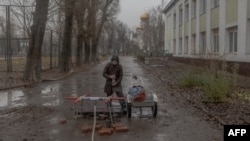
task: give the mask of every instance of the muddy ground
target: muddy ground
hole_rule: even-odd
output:
[[[123,90],[125,95],[131,85],[130,78],[135,75],[141,78],[142,82],[148,93],[156,93],[159,98],[158,105],[158,113],[156,118],[152,117],[151,109],[143,108],[141,115],[139,109],[132,108],[132,116],[130,120],[124,115],[117,115],[114,120],[129,128],[129,132],[121,133],[114,132],[111,136],[101,136],[95,133],[95,141],[102,140],[114,141],[116,140],[125,141],[129,140],[138,141],[223,141],[223,124],[250,124],[249,113],[250,101],[238,99],[238,98],[226,103],[219,103],[215,104],[202,102],[202,92],[200,88],[188,89],[179,89],[176,84],[178,77],[189,68],[183,64],[172,62],[168,62],[163,65],[150,65],[146,66],[139,62],[134,57],[121,57],[120,59],[124,69]],[[91,140],[91,133],[81,133],[81,127],[85,125],[93,126],[93,116],[75,117],[74,115],[76,110],[72,107],[73,103],[64,99],[67,96],[79,96],[87,93],[91,96],[105,96],[103,89],[105,80],[102,76],[102,69],[109,60],[107,60],[80,72],[74,73],[66,78],[56,81],[47,81],[33,85],[32,87],[25,87],[2,91],[0,93],[0,141],[43,141],[47,140],[60,141],[70,141]],[[86,103],[89,111],[93,111],[93,102]],[[97,123],[106,125],[109,120],[97,120]],[[66,118],[67,124],[60,124],[60,118]],[[97,105],[106,108],[102,101]]]

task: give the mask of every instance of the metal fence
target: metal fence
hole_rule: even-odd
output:
[[[26,57],[29,46],[29,37],[28,31],[32,22],[32,14],[31,14],[34,10],[34,6],[26,6],[4,5],[0,5],[0,71],[5,71],[9,72],[16,71],[24,71],[24,67],[26,62]],[[60,43],[61,44],[60,32],[54,31],[56,30],[46,29],[44,37],[44,40],[42,48],[42,69],[51,69],[59,65]]]

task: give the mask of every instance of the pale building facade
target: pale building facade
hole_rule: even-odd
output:
[[[177,57],[222,59],[229,61],[246,62],[250,62],[250,0],[171,0],[163,9],[165,20],[165,50]]]

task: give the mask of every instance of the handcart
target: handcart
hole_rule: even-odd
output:
[[[157,95],[152,93],[151,94],[146,92],[146,96],[144,100],[142,101],[135,101],[134,99],[136,95],[136,94],[143,89],[144,90],[146,89],[140,85],[144,83],[143,82],[142,79],[137,77],[138,76],[134,76],[130,79],[131,81],[131,86],[128,93],[126,97],[127,111],[127,117],[130,118],[131,118],[132,113],[132,109],[135,108],[140,108],[140,114],[142,114],[142,108],[148,107],[146,108],[151,108],[153,117],[156,117],[157,115],[157,114],[158,106],[157,108],[158,99]],[[140,84],[136,83],[138,84],[134,84],[133,81],[135,81],[135,80],[140,82]]]
[[[89,107],[87,107],[86,103],[87,101],[91,102],[95,102],[91,104],[93,105],[89,105],[88,103],[88,106],[94,106],[93,114],[94,118],[94,122],[93,124],[91,140],[94,141],[94,137],[96,125],[96,121],[97,113],[100,112],[104,112],[103,110],[99,111],[97,110],[100,109],[104,109],[104,105],[107,105],[103,103],[108,103],[107,106],[106,107],[108,110],[110,121],[109,125],[108,126],[112,127],[113,125],[113,109],[109,103],[110,102],[114,100],[124,100],[124,98],[116,97],[88,97],[85,95],[83,96],[75,97],[69,96],[71,97],[66,97],[66,99],[72,101],[74,103],[74,107],[73,107],[75,110],[75,116],[79,114],[84,114],[89,113]],[[102,107],[98,107],[98,104],[96,103],[102,103],[103,105]]]
[[[123,100],[126,98],[114,97],[91,97],[84,95],[82,96],[71,96],[64,98],[67,100],[69,100],[73,102],[74,115],[74,119],[79,116],[92,115],[96,118],[97,114],[108,114],[112,126],[113,123],[113,121],[112,117],[114,113],[120,113],[121,111],[121,107],[119,106],[114,106],[116,105],[111,106],[110,104],[107,104],[108,102],[113,101]],[[106,100],[106,105],[105,103]],[[94,111],[93,109],[94,107]]]

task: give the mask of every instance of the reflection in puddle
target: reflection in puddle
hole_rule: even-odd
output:
[[[52,129],[52,131],[51,129],[49,133],[52,134],[59,134],[59,130],[55,129]]]
[[[11,102],[12,101],[16,101],[21,99],[22,96],[23,98],[24,94],[22,91],[10,91],[10,92],[12,96]]]
[[[60,105],[60,99],[55,99],[57,100],[50,102],[42,104],[45,106],[56,106]]]
[[[53,117],[48,121],[53,124],[57,124],[58,122],[58,117]]]
[[[51,84],[53,85],[48,85],[48,86],[41,90],[41,94],[50,94],[52,92],[58,92],[59,90],[59,84]]]
[[[27,103],[19,103],[15,104],[12,104],[13,108],[14,107],[27,106]]]
[[[152,119],[153,118],[153,114],[151,108],[145,107],[147,108],[142,108],[142,111],[140,111],[140,108],[132,108],[131,114],[133,115],[130,115],[134,117],[133,118],[148,119]]]
[[[6,92],[2,93],[0,95],[0,107],[4,107],[8,105],[8,93]]]
[[[160,134],[156,134],[153,138],[154,141],[167,141],[167,136],[168,135],[164,134],[158,133]]]
[[[13,106],[23,106],[27,104],[24,103],[20,103],[12,105],[12,102],[16,102],[20,100],[21,100],[24,95],[23,91],[11,90],[7,92],[1,92],[0,95],[0,107]]]

